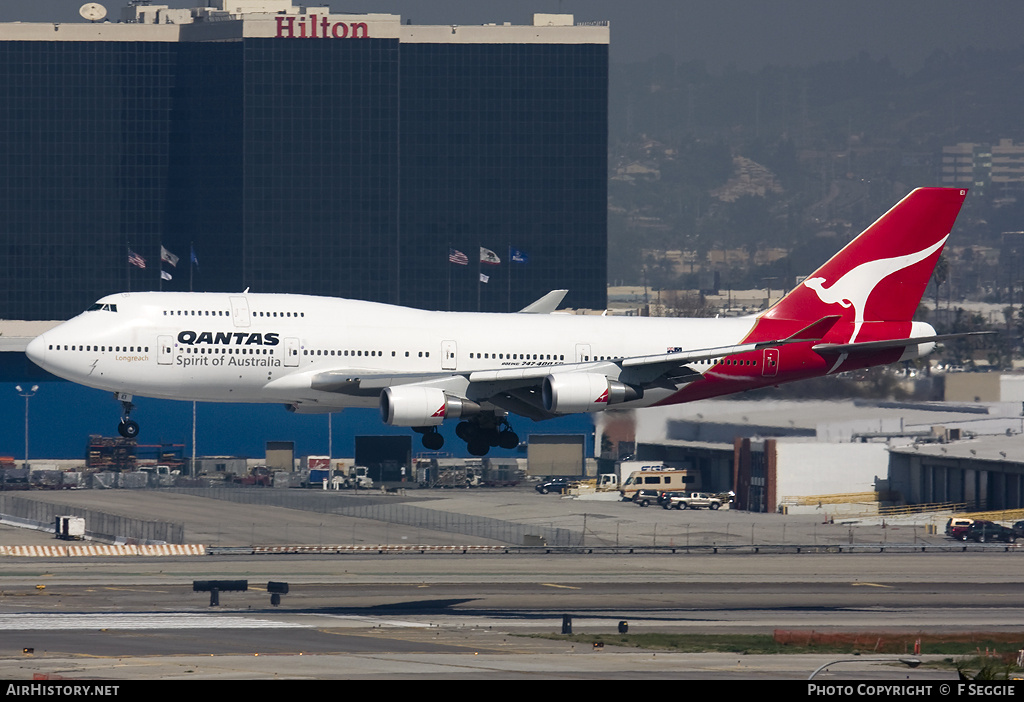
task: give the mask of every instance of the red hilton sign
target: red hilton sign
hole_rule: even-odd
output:
[[[304,16],[276,16],[276,38],[333,38],[337,39],[354,38],[368,38],[368,28],[366,22],[331,22],[327,16],[320,17],[318,22],[318,15],[312,13],[308,18]]]

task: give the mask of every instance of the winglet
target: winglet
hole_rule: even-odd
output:
[[[534,302],[521,309],[518,313],[525,314],[550,314],[556,310],[569,290],[563,289],[551,291]]]

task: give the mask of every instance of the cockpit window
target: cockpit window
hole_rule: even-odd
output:
[[[99,310],[106,311],[117,312],[117,305],[115,304],[102,303],[96,302],[86,310],[89,311],[95,311]]]

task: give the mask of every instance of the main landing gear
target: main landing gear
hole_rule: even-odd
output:
[[[498,417],[493,414],[483,414],[470,420],[461,422],[456,427],[456,434],[467,443],[467,448],[470,454],[476,456],[485,456],[491,447],[499,447],[503,449],[515,449],[519,444],[519,438],[505,417]]]
[[[131,401],[133,396],[117,393],[115,393],[115,398],[121,402],[123,413],[121,420],[118,427],[118,432],[122,437],[130,439],[136,438],[139,432],[139,425],[134,421],[130,420],[130,413],[135,407]]]
[[[484,413],[456,425],[456,435],[466,442],[468,451],[473,456],[485,456],[491,447],[498,447],[509,450],[515,449],[521,441],[504,416],[500,417],[492,413]],[[436,451],[444,446],[444,437],[438,432],[436,427],[414,427],[414,431],[422,434],[422,443],[425,448]]]

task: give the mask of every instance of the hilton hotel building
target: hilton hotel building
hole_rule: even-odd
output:
[[[435,309],[515,311],[553,288],[569,288],[568,307],[605,307],[607,208],[607,108],[609,28],[604,22],[576,23],[571,15],[535,15],[533,25],[418,26],[388,14],[335,14],[325,7],[301,7],[279,0],[213,0],[211,6],[184,11],[133,2],[116,22],[0,23],[0,319],[63,319],[75,315],[102,295],[131,289],[284,292],[340,296]],[[501,264],[478,264],[480,246],[495,252]],[[160,262],[161,247],[180,257],[175,266]],[[466,254],[467,265],[449,262],[450,248]],[[129,249],[146,261],[145,269],[128,264]],[[510,250],[522,252],[526,260],[511,261]]]

